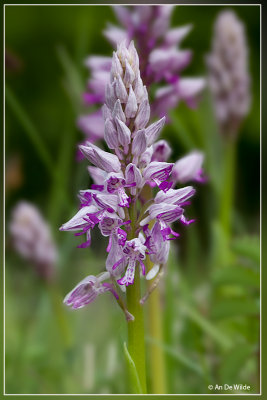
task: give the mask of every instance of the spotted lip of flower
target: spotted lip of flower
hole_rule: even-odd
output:
[[[123,249],[124,246],[126,242],[125,237],[119,235],[118,232],[113,232],[110,237],[110,240],[108,252],[108,256],[106,262],[106,268],[110,275],[115,277],[117,278],[121,276],[125,269],[127,260],[124,256]],[[123,240],[121,243],[121,238],[123,238]],[[114,267],[115,263],[116,265],[115,269]]]
[[[130,205],[131,198],[126,194],[125,189],[125,188],[129,187],[133,187],[136,186],[136,182],[132,182],[131,184],[126,184],[126,181],[122,175],[123,174],[116,174],[113,173],[109,174],[106,180],[106,184],[107,192],[110,193],[117,193],[118,197],[119,197],[119,201],[118,205],[121,207],[129,207]]]
[[[99,225],[99,227],[103,236],[107,236],[111,235],[113,231],[117,229],[117,227],[121,225],[123,220],[119,219],[118,215],[114,213],[103,217],[100,222]]]
[[[113,266],[113,271],[123,262],[127,261],[128,264],[125,275],[116,282],[120,285],[126,285],[126,286],[134,284],[134,279],[136,264],[138,261],[141,268],[143,275],[145,275],[145,266],[143,262],[145,255],[146,247],[144,244],[144,237],[143,239],[140,234],[139,237],[126,242],[123,250],[124,256],[119,259]]]
[[[127,232],[119,227],[127,225],[131,223],[131,220],[123,221],[115,214],[109,214],[111,215],[104,216],[99,223],[99,227],[101,232],[103,236],[109,236],[109,241],[107,249],[107,252],[111,252],[110,251],[112,247],[112,241],[115,234],[117,244],[123,247],[124,246],[127,239]]]
[[[178,237],[179,235],[171,229],[170,224],[178,219],[182,222],[187,225],[194,221],[192,220],[188,222],[184,216],[183,217],[184,209],[179,205],[169,203],[165,203],[161,202],[160,204],[155,203],[150,206],[147,211],[148,211],[149,215],[140,222],[140,226],[144,227],[144,232],[147,233],[147,224],[151,221],[156,219],[160,225],[160,229],[162,237],[164,241],[169,240],[173,240],[172,236],[173,234],[174,238]]]
[[[125,177],[127,185],[130,187],[130,191],[132,195],[135,195],[136,193],[137,188],[139,189],[143,187],[144,181],[143,183],[143,178],[139,168],[134,164],[133,163],[129,163],[126,168],[125,173]]]
[[[162,230],[159,222],[157,221],[154,225],[151,232],[146,225],[144,230],[146,234],[146,245],[149,251],[149,255],[152,262],[157,265],[154,269],[154,272],[150,272],[149,277],[146,277],[147,280],[154,278],[159,270],[158,266],[167,262],[168,257],[170,248],[170,243],[168,238],[167,240],[167,236],[162,235]],[[172,230],[168,234],[174,233]]]
[[[167,180],[169,177],[172,171],[174,164],[161,162],[152,161],[145,169],[143,172],[144,176],[144,178],[148,181],[154,181],[159,188],[164,191],[168,191],[171,186],[172,186],[172,182],[168,182]]]

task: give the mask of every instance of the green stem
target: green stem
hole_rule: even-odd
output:
[[[178,274],[179,265],[176,256],[174,246],[171,245],[167,268],[168,270],[165,279],[164,317],[163,325],[164,329],[164,341],[169,348],[175,348],[178,339],[174,333],[173,327],[173,323],[175,316],[177,319],[177,314],[178,312],[175,306],[174,296],[176,295],[174,288],[174,283],[177,272]],[[180,382],[181,378],[174,360],[170,354],[166,353],[166,369],[169,373],[166,375],[167,381],[168,393],[176,393],[172,390],[174,389],[173,385],[175,381],[177,386],[177,387],[181,387]]]
[[[218,268],[221,268],[229,263],[229,242],[231,235],[232,210],[234,190],[235,170],[236,141],[228,137],[224,144],[224,155],[221,170],[220,190],[218,192],[218,218],[214,225],[214,240],[213,255],[211,259],[211,263]]]
[[[227,240],[227,242],[231,234],[231,213],[233,202],[234,191],[235,169],[236,145],[236,141],[229,139],[225,145],[225,158],[223,175],[222,188],[220,203],[219,217],[221,226]]]
[[[155,288],[148,298],[148,309],[149,331],[149,335],[154,341],[150,346],[150,354],[151,388],[151,394],[164,394],[167,392],[166,387],[166,373],[165,356],[162,347],[157,345],[158,342],[162,343],[164,334],[163,333],[162,305],[161,305],[159,288]],[[152,190],[147,184],[146,190],[142,195],[149,201],[152,197]],[[147,270],[150,270],[153,266],[153,264],[148,256],[146,260],[147,266]],[[154,281],[153,279],[150,283],[148,291],[153,285]]]
[[[139,269],[137,267],[135,274],[134,284],[127,287],[127,305],[128,311],[135,317],[134,321],[128,321],[128,349],[129,353],[135,364],[142,390],[143,393],[146,393],[146,377],[145,354],[145,348],[144,321],[143,308],[140,303],[141,296],[140,277]],[[129,210],[131,219],[131,223],[132,229],[131,234],[131,238],[135,238],[135,233],[136,213],[135,204],[133,203]],[[132,388],[135,387],[135,383],[131,381]]]
[[[151,382],[151,394],[165,394],[166,392],[165,358],[162,347],[156,343],[163,343],[163,325],[161,304],[160,293],[158,286],[150,295],[148,301],[149,311],[148,309],[149,319],[149,334],[153,341],[150,344],[150,360]],[[147,266],[151,269],[153,265],[147,256]],[[153,281],[149,284],[152,285]]]
[[[146,393],[146,380],[145,357],[145,352],[144,329],[144,322],[143,309],[140,303],[141,294],[140,285],[140,279],[139,270],[136,270],[135,279],[134,284],[127,287],[127,307],[129,312],[135,317],[134,321],[128,321],[128,346],[129,352],[135,364],[138,375],[141,385],[143,393]]]

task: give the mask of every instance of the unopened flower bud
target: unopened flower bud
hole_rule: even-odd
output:
[[[106,171],[107,172],[111,172],[115,171],[116,172],[120,171],[121,167],[120,161],[116,155],[104,151],[99,148],[88,142],[86,145],[80,145],[79,147],[82,152],[86,158],[87,158],[96,166]]]
[[[133,83],[135,76],[135,74],[128,61],[126,59],[125,66],[125,70],[124,81],[126,88],[129,88],[132,83]]]
[[[126,121],[125,113],[123,112],[120,100],[118,99],[115,104],[114,107],[112,114],[113,118],[117,118],[123,122],[125,123]]]
[[[154,143],[157,139],[165,123],[165,117],[164,117],[147,127],[145,131],[146,133],[147,141],[149,146]]]
[[[136,114],[138,106],[137,104],[136,97],[133,90],[131,85],[130,84],[129,93],[129,94],[125,109],[125,114],[127,118],[134,118]]]
[[[119,143],[117,131],[114,123],[113,120],[112,120],[108,118],[105,123],[104,133],[104,137],[110,149],[115,149],[119,147]]]
[[[108,105],[104,104],[102,107],[102,113],[104,121],[106,121],[107,118],[112,118],[112,114],[110,108],[106,106]]]
[[[143,154],[147,147],[147,141],[145,131],[144,129],[140,129],[142,130],[138,130],[135,135],[132,144],[132,153],[137,156],[139,156],[142,154]]]
[[[161,140],[153,144],[153,150],[152,161],[159,161],[163,162],[167,161],[171,153],[171,149],[168,143],[164,140]]]
[[[123,74],[123,69],[119,60],[116,52],[113,52],[112,64],[111,71],[111,83],[115,77],[116,78],[117,78]]]
[[[116,97],[115,90],[115,85],[116,81],[115,81],[111,84],[107,84],[106,88],[105,97],[107,106],[111,109],[113,109],[115,103],[117,99]]]
[[[118,137],[119,141],[122,146],[126,146],[130,143],[131,137],[131,132],[127,126],[121,121],[117,118],[115,120],[117,129]]]
[[[198,151],[194,151],[189,154],[176,162],[173,169],[173,178],[177,181],[184,183],[190,181],[203,181],[204,178],[201,176],[202,172],[202,166],[204,159],[204,154]]]
[[[116,98],[118,98],[121,102],[122,103],[126,103],[128,99],[128,96],[127,91],[123,82],[120,76],[116,79],[115,84],[115,88]]]
[[[150,116],[150,108],[148,100],[146,99],[141,103],[139,107],[137,116],[135,120],[135,128],[137,129],[141,129],[145,128],[149,120]]]

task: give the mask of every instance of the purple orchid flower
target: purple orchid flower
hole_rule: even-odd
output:
[[[127,266],[125,275],[117,281],[120,285],[126,285],[126,286],[134,284],[134,279],[136,263],[139,262],[143,275],[145,275],[145,266],[143,262],[145,258],[146,246],[142,243],[144,243],[144,239],[139,233],[139,237],[126,242],[123,252],[124,253],[123,257],[119,260],[113,265],[113,269],[115,269],[123,262],[127,261]]]
[[[176,182],[185,183],[190,181],[194,181],[202,183],[206,181],[206,179],[203,175],[203,171],[202,166],[204,159],[204,154],[198,151],[194,151],[182,158],[176,162],[173,168],[172,174],[172,178]]]
[[[36,206],[26,201],[20,201],[14,208],[12,211],[11,220],[9,224],[9,230],[12,244],[14,249],[22,258],[31,263],[35,271],[39,277],[50,282],[55,278],[56,272],[56,265],[58,257],[57,249],[52,237],[49,225],[44,219],[39,210]]]
[[[174,109],[180,101],[185,101],[189,107],[195,107],[197,98],[205,86],[205,79],[200,77],[194,78],[181,78],[181,74],[191,61],[193,53],[189,50],[181,50],[182,41],[192,29],[191,25],[174,28],[170,28],[170,21],[174,6],[168,5],[139,6],[114,6],[113,8],[118,20],[123,28],[111,24],[105,29],[104,34],[114,47],[124,41],[127,46],[134,40],[140,57],[140,61],[138,66],[140,70],[135,78],[138,84],[133,82],[134,72],[131,63],[126,60],[124,65],[120,65],[119,57],[114,53],[113,58],[98,56],[91,56],[86,59],[85,64],[90,72],[90,77],[84,97],[84,103],[90,106],[101,104],[105,101],[105,93],[109,95],[108,102],[117,101],[123,102],[127,97],[128,103],[126,105],[125,116],[129,118],[136,110],[138,105],[133,103],[143,96],[144,83],[148,89],[156,84],[155,96],[152,100],[151,111],[154,117],[167,116],[170,110]],[[96,129],[93,133],[90,119],[85,115],[78,118],[78,126],[92,143],[104,136],[103,122],[99,117],[99,111],[92,114],[95,119]],[[125,74],[124,81],[126,89],[130,91],[128,97],[121,82],[122,74],[122,68],[125,68]],[[112,79],[116,77],[117,81],[113,88],[110,84],[110,70]],[[115,113],[123,115],[118,104]],[[105,129],[111,129],[109,121]],[[116,96],[119,90],[121,95]],[[102,137],[100,130],[102,126]]]
[[[189,200],[195,193],[195,189],[191,186],[178,189],[171,188],[176,181],[199,180],[203,155],[194,154],[176,164],[166,162],[172,150],[166,141],[158,141],[159,134],[165,122],[165,117],[150,124],[150,107],[147,91],[140,76],[139,59],[132,41],[128,46],[122,41],[113,55],[109,81],[106,86],[105,103],[102,109],[105,129],[105,139],[110,152],[103,150],[90,142],[80,146],[81,151],[93,165],[87,168],[94,181],[91,188],[79,191],[80,208],[76,215],[59,229],[66,231],[74,231],[76,235],[86,235],[86,242],[77,247],[88,247],[91,242],[91,231],[97,225],[102,235],[108,239],[106,266],[106,272],[97,277],[89,276],[83,281],[67,296],[65,303],[75,308],[79,308],[93,301],[99,294],[109,291],[113,294],[129,320],[126,307],[119,293],[125,291],[127,287],[134,284],[136,274],[140,274],[148,279],[153,279],[158,275],[162,265],[166,264],[170,247],[170,241],[176,238],[180,235],[172,230],[171,224],[177,220],[187,225],[194,221],[185,219],[185,207],[190,204]],[[147,256],[155,266],[150,271],[146,271],[145,262]],[[95,59],[93,63],[102,65],[103,72],[107,61]],[[143,194],[147,190],[152,193],[151,198],[144,201]]]
[[[105,272],[98,277],[91,275],[85,278],[65,297],[64,302],[66,305],[70,306],[74,309],[78,309],[81,308],[95,300],[98,295],[109,291],[113,294],[116,299],[118,299],[118,295],[112,285],[108,283],[102,283],[103,279],[109,278],[109,273]]]
[[[241,123],[248,113],[251,105],[251,80],[249,72],[248,59],[249,54],[244,24],[239,19],[233,10],[225,10],[220,12],[215,22],[212,49],[207,58],[208,74],[208,83],[212,94],[215,112],[220,130],[223,135],[236,137]]]

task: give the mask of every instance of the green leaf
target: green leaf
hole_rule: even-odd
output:
[[[193,148],[195,148],[195,144],[191,137],[191,133],[189,132],[187,128],[175,112],[171,112],[171,119],[173,123],[172,126],[173,129],[183,146],[184,146],[185,150],[190,150]]]
[[[223,229],[221,225],[218,220],[214,220],[212,224],[212,255],[211,262],[213,270],[220,269],[230,264],[230,254],[229,249],[227,243],[227,238]]]
[[[194,322],[218,344],[222,347],[226,349],[231,347],[232,345],[230,339],[208,320],[196,309],[194,309],[191,305],[183,303],[183,305],[182,303],[183,310],[188,317]]]
[[[253,346],[246,344],[242,344],[240,345],[236,345],[224,358],[221,365],[219,372],[221,381],[226,383],[237,382],[241,370],[245,363],[250,357],[253,351]]]
[[[192,360],[186,355],[180,351],[178,351],[172,347],[164,343],[154,339],[155,338],[147,337],[146,340],[150,343],[155,344],[160,347],[161,347],[164,352],[170,356],[175,360],[179,362],[184,366],[190,369],[199,375],[204,375],[204,372],[200,366],[196,364],[195,360]]]
[[[136,367],[134,362],[129,352],[125,341],[123,346],[124,348],[124,354],[126,359],[128,371],[132,389],[132,393],[137,394],[142,394],[142,390],[141,385]]]
[[[49,205],[49,214],[50,224],[55,228],[62,224],[60,222],[60,217],[65,210],[71,210],[72,207],[68,190],[69,177],[71,174],[72,163],[75,146],[75,130],[70,121],[70,127],[66,130],[62,136],[61,142],[59,148],[59,153],[58,160],[55,166],[56,172],[58,179],[54,180],[51,192]]]
[[[231,267],[219,269],[214,271],[213,278],[214,283],[217,285],[232,284],[251,287],[259,289],[260,285],[260,276],[259,272],[249,268],[245,267],[242,265],[236,265]]]
[[[247,236],[242,237],[235,240],[234,241],[232,245],[232,249],[235,253],[239,255],[247,258],[255,262],[259,265],[260,263],[260,240],[258,236],[247,235]]]
[[[84,86],[79,72],[77,67],[71,58],[64,46],[57,46],[57,55],[60,63],[65,73],[65,78],[64,85],[67,91],[75,112],[77,113],[80,112],[81,94],[84,90]]]
[[[258,302],[253,299],[249,300],[250,299],[243,299],[237,298],[239,299],[225,299],[219,302],[215,303],[212,309],[211,317],[216,319],[223,318],[228,318],[240,316],[252,315],[256,315],[260,313],[260,308]]]

